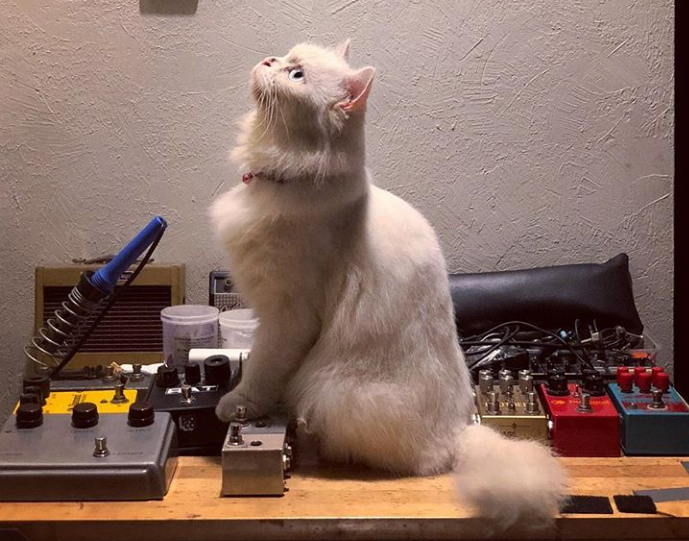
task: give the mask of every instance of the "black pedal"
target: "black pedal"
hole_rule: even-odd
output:
[[[235,387],[241,374],[239,363],[233,363],[225,356],[217,355],[205,359],[203,366],[193,363],[186,364],[184,373],[178,373],[174,368],[161,366],[155,382],[150,388],[146,399],[157,411],[170,413],[177,428],[179,454],[184,455],[207,456],[219,455],[228,429],[228,423],[223,423],[216,417],[215,409],[221,397]]]

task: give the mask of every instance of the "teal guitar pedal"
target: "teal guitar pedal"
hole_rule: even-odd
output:
[[[637,368],[632,374],[624,366],[618,369],[617,382],[608,385],[610,398],[622,417],[621,446],[625,455],[654,455],[677,456],[689,455],[689,407],[685,401],[670,384],[668,375],[659,367],[654,367],[652,371],[644,368]]]

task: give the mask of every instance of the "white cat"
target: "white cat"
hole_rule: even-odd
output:
[[[518,522],[534,525],[548,523],[563,495],[565,479],[563,469],[546,448],[534,442],[507,440],[491,429],[469,423],[474,409],[469,375],[458,341],[445,263],[434,231],[422,215],[401,199],[373,185],[365,166],[364,115],[375,69],[352,70],[347,63],[348,42],[333,50],[310,44],[298,44],[285,57],[265,59],[252,70],[251,87],[257,108],[245,117],[234,158],[246,168],[245,181],[215,201],[211,215],[227,250],[233,279],[260,319],[251,356],[240,384],[220,401],[216,411],[221,420],[230,420],[239,404],[247,405],[250,416],[261,416],[281,397],[320,441],[321,454],[327,459],[357,462],[403,474],[424,475],[456,471],[460,496],[482,516],[494,519],[496,531]]]

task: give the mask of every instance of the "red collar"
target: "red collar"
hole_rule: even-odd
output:
[[[271,175],[267,175],[263,173],[259,172],[255,173],[251,172],[247,172],[242,175],[242,182],[248,185],[254,178],[261,178],[261,179],[273,181],[280,184],[284,183],[283,179]]]

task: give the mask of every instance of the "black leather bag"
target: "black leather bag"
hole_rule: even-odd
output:
[[[599,328],[620,325],[632,333],[642,334],[643,326],[634,302],[628,256],[622,253],[602,264],[577,264],[510,271],[468,274],[451,274],[449,278],[457,325],[460,337],[482,333],[499,324],[515,320],[524,321],[547,329],[572,328],[575,320],[590,322],[595,319]]]

